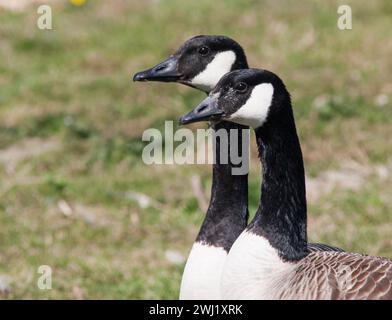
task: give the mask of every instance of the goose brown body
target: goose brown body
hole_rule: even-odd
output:
[[[354,253],[318,251],[311,253],[299,262],[295,268],[292,274],[287,277],[288,282],[287,289],[278,294],[278,299],[318,299],[349,300],[353,299],[357,300],[364,299],[369,300],[392,299],[392,261],[382,257],[378,257],[366,256]]]

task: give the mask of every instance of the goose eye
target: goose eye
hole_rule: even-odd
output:
[[[246,83],[242,82],[239,82],[241,83],[236,84],[234,88],[237,92],[244,93],[247,89],[248,87]]]
[[[204,56],[208,54],[209,52],[209,48],[205,46],[201,46],[203,47],[200,47],[198,51],[200,55]]]

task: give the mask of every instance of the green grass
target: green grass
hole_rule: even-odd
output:
[[[317,181],[316,196],[309,197],[309,237],[311,241],[323,241],[350,250],[392,257],[392,193],[392,143],[392,85],[390,76],[392,49],[390,33],[392,26],[392,6],[390,1],[344,1],[353,8],[353,30],[341,32],[336,26],[338,1],[206,1],[97,1],[78,8],[72,7],[64,1],[53,6],[54,31],[41,31],[36,28],[36,10],[33,6],[20,13],[2,11],[0,30],[0,211],[0,275],[9,278],[10,294],[0,293],[2,298],[121,298],[177,298],[183,266],[166,259],[168,250],[175,251],[186,257],[203,218],[203,213],[191,189],[191,175],[199,175],[208,199],[211,179],[209,166],[145,166],[141,160],[143,131],[149,127],[164,128],[164,120],[173,120],[196,104],[204,94],[175,84],[131,83],[131,74],[158,62],[174,51],[183,41],[196,34],[226,34],[238,40],[246,50],[251,66],[272,69],[283,78],[291,92],[308,175]],[[257,208],[259,195],[259,167],[254,148],[250,180],[250,212]],[[37,290],[38,267],[45,264],[53,268],[53,290]],[[332,171],[355,178],[354,186],[336,185],[322,175]],[[149,207],[140,206],[134,196],[135,192],[151,197]],[[378,95],[386,95],[390,101],[382,107],[377,104]],[[64,201],[72,208],[70,216],[61,207]],[[353,164],[355,169],[347,171],[347,164]],[[333,183],[325,192],[324,184]]]

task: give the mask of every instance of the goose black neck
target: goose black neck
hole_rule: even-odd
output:
[[[256,130],[256,139],[263,170],[260,203],[255,218],[249,227],[251,231],[268,239],[271,245],[278,250],[280,256],[287,261],[297,261],[308,254],[307,243],[307,214],[304,167],[301,149],[296,129],[289,97],[278,116],[271,115],[263,126]]]
[[[239,155],[241,158],[242,142],[242,135],[247,135],[248,127],[224,121],[214,125],[215,132],[221,131],[227,135],[228,147],[217,135],[215,139],[215,160],[213,168],[211,195],[209,206],[206,216],[199,233],[196,241],[206,243],[217,247],[221,247],[228,252],[234,242],[247,225],[248,219],[248,175],[233,175],[232,169],[236,166],[232,161],[230,157],[230,149],[234,143],[231,139],[230,130],[235,129],[235,133],[237,137]],[[228,152],[228,160],[226,164],[220,157],[222,147],[225,153]]]

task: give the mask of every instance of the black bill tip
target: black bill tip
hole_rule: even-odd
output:
[[[170,82],[175,82],[181,79],[181,75],[178,71],[178,61],[176,57],[172,56],[158,64],[152,68],[142,71],[136,73],[133,77],[133,81],[149,81]]]
[[[140,71],[142,72],[136,72],[138,73],[134,74],[133,79],[133,81],[147,81],[148,79],[147,80],[145,71]]]
[[[221,120],[224,116],[224,112],[217,107],[217,101],[216,97],[208,97],[198,105],[198,106],[188,113],[179,118],[179,124],[183,125],[203,121],[210,121]]]
[[[184,125],[194,122],[194,121],[190,115],[189,116],[189,112],[188,114],[184,115],[179,118],[179,120],[178,120],[180,125]]]

